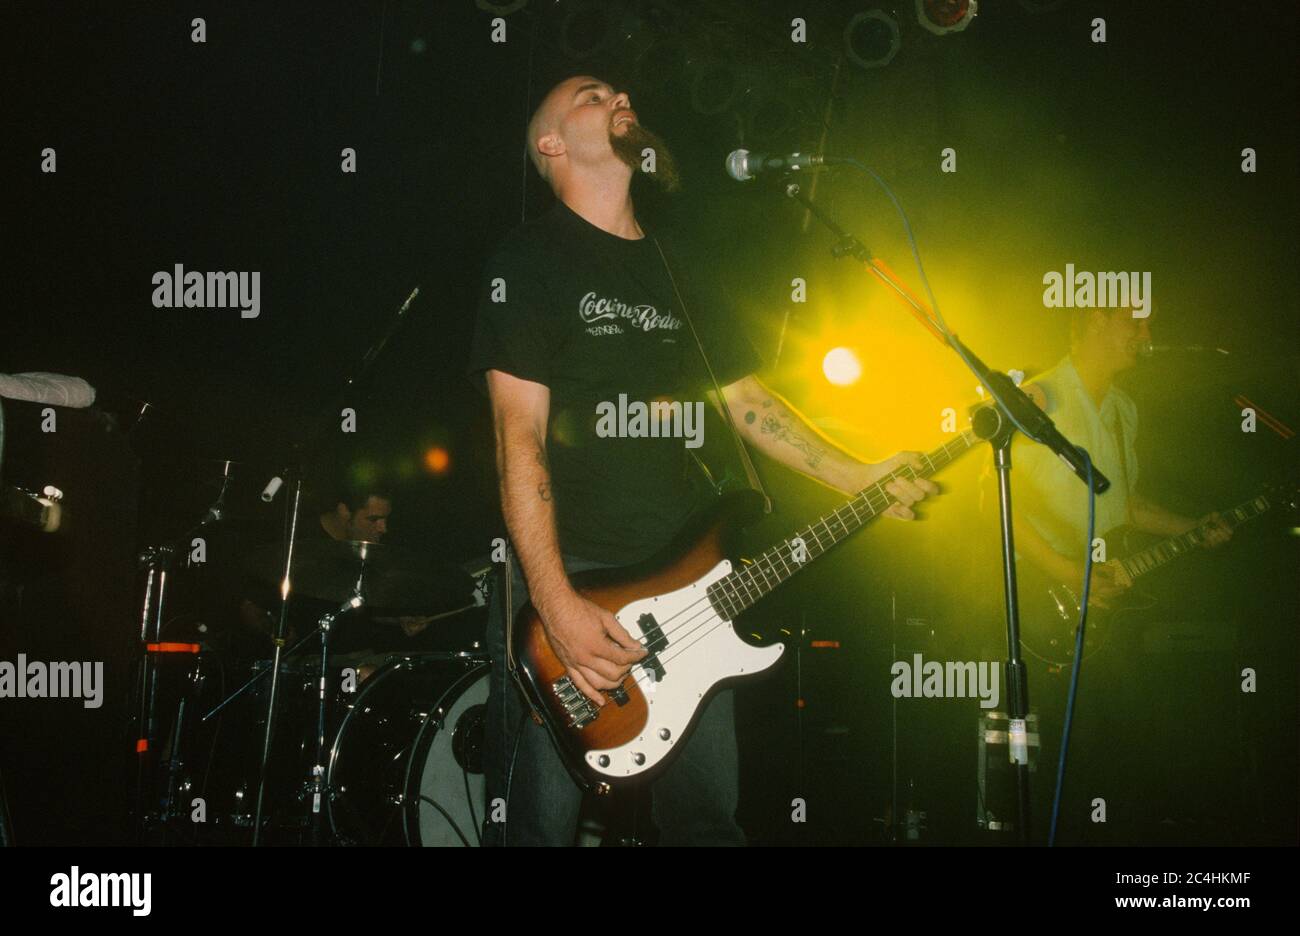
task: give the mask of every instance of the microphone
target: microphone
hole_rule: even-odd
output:
[[[725,165],[727,174],[735,180],[741,182],[753,180],[759,175],[772,172],[796,171],[845,163],[845,159],[798,153],[773,155],[758,153],[751,153],[744,149],[738,149],[728,155]]]
[[[264,502],[269,503],[274,499],[284,482],[283,476],[274,476],[268,483],[261,493],[261,498]]]
[[[1137,353],[1145,359],[1157,354],[1172,352],[1210,352],[1227,356],[1230,352],[1221,348],[1214,348],[1197,345],[1155,345],[1148,341],[1140,343],[1137,348]]]

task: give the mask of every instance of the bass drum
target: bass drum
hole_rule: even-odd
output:
[[[480,844],[485,799],[482,755],[489,668],[486,656],[464,653],[438,653],[391,658],[365,681],[342,722],[330,753],[327,780],[331,795],[328,801],[329,822],[339,845],[469,846]]]

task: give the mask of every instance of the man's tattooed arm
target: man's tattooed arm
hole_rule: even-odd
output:
[[[880,472],[872,465],[855,458],[824,435],[801,413],[779,395],[768,388],[756,377],[750,376],[724,388],[724,395],[738,428],[748,443],[776,461],[839,490],[854,493],[874,482]]]
[[[796,431],[785,421],[769,413],[762,416],[759,432],[770,435],[775,439],[788,444],[803,453],[805,463],[811,468],[816,468],[826,454],[827,449],[817,445]],[[755,414],[751,409],[746,416],[746,421],[752,423],[750,417]],[[771,406],[772,400],[765,400],[764,405]]]

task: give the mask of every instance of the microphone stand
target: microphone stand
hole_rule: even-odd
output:
[[[260,846],[267,779],[279,698],[280,674],[289,624],[288,614],[292,595],[292,576],[295,543],[302,496],[305,459],[322,441],[329,425],[337,418],[337,408],[371,373],[387,343],[404,323],[404,316],[419,293],[418,286],[407,297],[380,338],[368,349],[353,374],[346,378],[339,392],[322,412],[320,421],[309,426],[293,449],[293,468],[285,472],[293,478],[293,492],[286,505],[284,572],[281,582],[281,607],[273,642],[272,676],[267,705],[267,715],[263,737],[254,820],[252,846]],[[320,691],[323,707],[326,690],[326,661],[322,662]],[[329,795],[314,783],[314,807],[321,801],[315,797]],[[328,652],[326,630],[322,634],[322,655]]]
[[[1010,478],[1011,464],[1011,441],[1018,426],[1066,461],[1086,485],[1088,477],[1088,465],[1075,446],[1058,431],[1050,418],[1007,375],[992,370],[934,318],[933,312],[889,271],[857,237],[847,232],[802,193],[799,180],[787,173],[781,181],[785,195],[801,204],[836,236],[831,252],[836,259],[851,255],[900,297],[917,320],[939,341],[953,350],[989,392],[994,405],[978,409],[972,419],[972,430],[992,446],[998,481],[1004,599],[1007,635],[1008,745],[1016,782],[1018,842],[1029,845],[1031,816],[1026,718],[1029,712],[1029,691],[1026,667],[1020,653],[1019,616]],[[1108,478],[1092,469],[1093,493],[1102,493],[1111,486]]]

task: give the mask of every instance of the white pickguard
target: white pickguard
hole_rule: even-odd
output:
[[[679,590],[628,604],[615,615],[619,622],[634,638],[645,639],[639,620],[645,613],[653,616],[667,639],[667,646],[657,654],[665,672],[661,682],[652,682],[649,672],[638,666],[633,669],[648,704],[648,719],[641,735],[617,748],[589,751],[585,757],[590,768],[600,774],[622,779],[653,769],[681,740],[703,699],[720,680],[760,672],[774,665],[785,651],[783,643],[760,648],[747,645],[735,634],[731,623],[720,618],[710,605],[706,592],[709,585],[732,572],[731,562],[725,560],[694,583]]]

